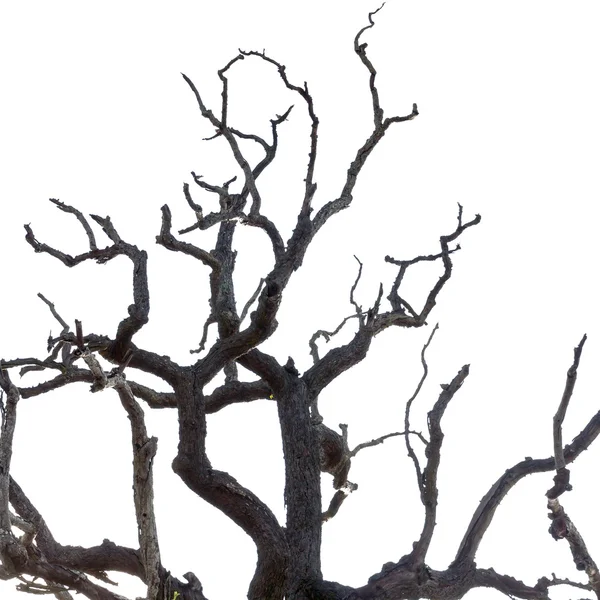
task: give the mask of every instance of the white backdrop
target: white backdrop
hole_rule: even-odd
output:
[[[552,453],[551,425],[574,348],[585,331],[589,337],[563,435],[568,442],[600,407],[595,377],[600,353],[597,271],[597,204],[599,192],[598,4],[591,1],[409,2],[389,1],[364,39],[379,73],[380,100],[388,115],[409,113],[415,101],[422,115],[391,130],[369,161],[351,207],[320,232],[301,269],[291,282],[279,318],[280,328],[265,347],[283,361],[291,354],[301,370],[309,367],[308,340],[317,328],[333,329],[352,310],[347,297],[356,272],[355,253],[366,265],[357,295],[364,307],[373,303],[380,280],[389,287],[396,271],[382,257],[404,258],[436,251],[439,235],[454,229],[457,202],[463,203],[466,218],[481,212],[482,224],[464,233],[453,276],[430,319],[441,326],[429,353],[430,377],[416,405],[414,428],[426,430],[425,412],[462,365],[471,363],[471,375],[445,414],[438,526],[428,561],[432,568],[444,568],[451,560],[477,502],[503,471],[526,456],[545,457]],[[38,238],[73,254],[86,250],[86,238],[74,220],[46,201],[54,196],[88,213],[109,214],[124,239],[150,251],[151,323],[135,338],[138,344],[189,364],[207,312],[207,268],[155,245],[162,203],[171,205],[176,229],[194,222],[180,189],[192,169],[218,184],[237,172],[222,143],[200,141],[211,134],[179,72],[190,75],[211,107],[218,108],[220,89],[216,73],[240,48],[263,50],[286,65],[294,83],[308,82],[321,122],[317,206],[338,194],[356,148],[366,139],[372,123],[366,71],[352,50],[353,37],[377,4],[352,0],[292,3],[226,0],[219,2],[21,2],[2,6],[0,17],[0,183],[2,278],[0,357],[44,356],[47,335],[60,329],[36,294],[42,291],[69,322],[81,318],[86,330],[112,335],[130,300],[130,264],[121,258],[104,266],[85,264],[71,271],[47,255],[35,255],[23,238],[23,223],[31,223]],[[115,394],[90,395],[83,384],[20,403],[12,472],[62,544],[93,545],[105,539],[135,547],[128,422]],[[349,478],[360,486],[324,530],[323,565],[325,577],[359,586],[384,563],[407,553],[422,524],[414,475],[401,438],[358,455]],[[148,430],[159,437],[156,496],[163,563],[177,575],[194,570],[211,600],[243,598],[256,561],[253,544],[238,528],[192,494],[169,470],[176,448],[176,413],[148,410]],[[352,445],[402,428],[403,406],[420,377],[419,352],[430,330],[388,330],[376,339],[369,357],[322,394],[321,409],[327,424],[348,423]],[[267,135],[269,118],[296,104],[287,123],[280,127],[280,155],[263,179],[264,209],[288,238],[300,203],[309,136],[304,105],[281,88],[275,71],[248,59],[231,70],[231,122],[241,129]],[[566,543],[554,542],[548,534],[544,492],[551,484],[552,473],[521,481],[502,504],[477,556],[478,563],[534,583],[541,575],[577,576]],[[260,402],[229,408],[209,418],[209,450],[214,467],[230,471],[283,517],[283,467],[274,405]],[[573,490],[563,503],[600,561],[595,477],[600,450],[594,446],[572,466]],[[238,301],[244,303],[271,262],[261,231],[243,231],[238,246]],[[439,273],[439,266],[413,270],[408,299],[417,306]],[[144,589],[121,577],[118,592],[133,597]],[[1,598],[22,598],[11,582],[0,582]],[[214,234],[195,233],[189,240],[209,249]],[[500,598],[499,592],[478,590],[468,598]],[[209,208],[215,200],[197,191],[196,198]],[[326,501],[332,492],[329,480],[323,481]]]

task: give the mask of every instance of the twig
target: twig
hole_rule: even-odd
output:
[[[190,354],[195,354],[200,353],[204,350],[208,336],[208,332],[210,325],[218,321],[212,312],[207,318],[203,326],[203,331],[201,339],[198,348],[190,350]]]
[[[355,260],[359,263],[359,268],[357,276],[355,281],[350,290],[350,303],[355,307],[356,313],[360,323],[363,323],[362,309],[356,302],[354,298],[354,294],[361,277],[363,265],[356,255],[354,255]]]
[[[403,436],[407,438],[411,435],[415,435],[427,446],[427,441],[423,435],[419,432],[411,430],[406,431],[389,433],[369,441],[358,444],[350,453],[350,457],[355,457],[361,450],[378,445],[382,443],[387,439],[392,437]]]

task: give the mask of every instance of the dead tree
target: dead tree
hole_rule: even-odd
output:
[[[588,575],[588,584],[575,584],[600,596],[598,569],[587,550],[581,533],[564,511],[560,497],[570,489],[568,465],[590,446],[600,431],[600,411],[568,445],[562,445],[561,427],[573,389],[585,337],[577,347],[562,400],[555,419],[553,456],[526,459],[505,470],[477,507],[451,564],[441,572],[427,566],[428,550],[435,530],[438,495],[437,478],[443,439],[441,423],[444,412],[467,378],[470,366],[464,365],[443,389],[429,412],[426,436],[411,429],[410,410],[427,374],[425,351],[434,333],[422,351],[423,377],[405,409],[404,429],[349,449],[346,425],[338,432],[323,423],[318,406],[319,395],[331,382],[365,358],[376,335],[389,327],[423,328],[451,275],[457,238],[480,221],[479,215],[465,221],[461,205],[454,227],[439,237],[439,247],[428,254],[402,260],[385,257],[398,271],[385,296],[383,285],[371,307],[364,309],[353,298],[363,265],[349,296],[355,311],[332,332],[318,331],[309,339],[313,365],[301,374],[291,359],[283,365],[260,347],[277,329],[277,316],[283,294],[317,233],[339,212],[352,206],[354,187],[369,157],[392,126],[413,120],[418,114],[416,103],[405,116],[386,116],[379,100],[376,71],[362,37],[374,26],[373,14],[355,37],[354,51],[367,72],[373,123],[371,133],[355,153],[338,196],[313,209],[319,123],[308,85],[297,85],[288,78],[285,66],[263,52],[241,51],[217,73],[223,85],[220,110],[209,109],[196,85],[184,75],[203,117],[214,127],[214,137],[225,140],[240,171],[220,186],[192,173],[193,183],[215,201],[206,212],[185,183],[182,191],[195,220],[178,236],[215,227],[219,232],[213,249],[207,250],[173,234],[170,206],[164,205],[157,243],[170,251],[188,254],[210,270],[210,311],[204,323],[199,358],[189,367],[136,345],[134,338],[149,320],[147,253],[122,238],[109,217],[90,216],[111,242],[107,246],[97,243],[92,225],[80,211],[57,200],[51,200],[61,211],[75,215],[88,237],[89,249],[74,257],[37,239],[31,226],[26,225],[26,240],[35,252],[47,253],[71,268],[86,261],[105,263],[122,254],[132,262],[133,301],[112,335],[92,332],[76,321],[74,332],[48,299],[40,295],[62,327],[60,335],[49,338],[47,357],[6,359],[1,362],[2,418],[0,449],[0,578],[18,578],[20,590],[69,600],[75,592],[93,600],[121,600],[110,586],[109,572],[125,572],[145,582],[148,600],[205,600],[200,579],[190,571],[182,581],[172,576],[161,560],[153,503],[153,461],[158,441],[147,433],[141,404],[178,411],[179,445],[172,469],[195,494],[224,513],[248,535],[256,545],[258,560],[248,593],[250,600],[363,600],[414,598],[458,599],[475,587],[492,587],[510,597],[548,600],[552,586],[570,582],[552,575],[530,584],[476,565],[476,553],[498,507],[513,486],[528,474],[556,471],[555,486],[547,493],[552,537],[568,541],[577,567]],[[43,517],[9,471],[19,403],[75,382],[89,382],[94,393],[114,388],[130,421],[134,474],[133,488],[139,547],[122,547],[108,540],[95,547],[74,547],[54,538]],[[403,436],[415,469],[417,488],[425,511],[422,532],[397,562],[390,562],[356,589],[323,578],[320,560],[321,533],[325,522],[336,514],[356,485],[348,480],[352,459],[361,449],[378,444],[392,436]],[[228,73],[233,65],[245,60],[267,62],[284,86],[299,97],[310,117],[309,150],[303,197],[292,236],[285,242],[276,224],[262,211],[260,175],[271,165],[277,153],[280,127],[291,114],[291,107],[271,120],[270,139],[236,129],[228,120]],[[278,412],[285,465],[286,524],[281,526],[265,502],[227,473],[213,468],[206,450],[207,415],[235,403],[272,398]],[[236,262],[233,241],[240,225],[262,229],[272,247],[273,265],[248,303],[239,311],[233,279]],[[440,264],[440,274],[420,306],[405,297],[402,284],[408,269],[424,261]],[[321,355],[317,343],[322,336],[328,341],[345,325],[356,328],[350,341]],[[172,392],[159,392],[134,381],[139,371],[154,375],[167,383]],[[50,374],[42,383],[29,386],[16,384],[15,370],[22,376],[33,370]],[[333,474],[335,491],[322,510],[321,472]],[[254,142],[263,154],[254,164],[243,153],[240,140]],[[209,394],[206,386],[221,373],[225,382]],[[218,329],[217,340],[207,348],[209,327]],[[249,382],[237,377],[240,366],[254,375]],[[424,445],[424,458],[413,448],[414,443]],[[108,372],[100,359],[114,366]]]

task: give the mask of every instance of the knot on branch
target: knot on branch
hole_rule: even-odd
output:
[[[553,539],[557,540],[565,538],[569,532],[568,522],[564,514],[549,513],[549,517],[552,521],[548,531],[552,535]]]
[[[550,499],[556,499],[565,492],[572,490],[572,485],[569,483],[570,479],[570,471],[566,467],[562,467],[557,470],[556,474],[553,479],[554,483],[554,486],[546,492],[546,497]]]

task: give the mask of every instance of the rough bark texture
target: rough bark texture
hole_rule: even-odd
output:
[[[422,352],[423,378],[405,408],[404,429],[348,449],[346,425],[340,425],[341,434],[324,424],[318,408],[319,395],[331,382],[365,358],[376,335],[388,327],[415,328],[424,326],[452,272],[456,240],[469,228],[480,223],[479,215],[465,222],[460,204],[456,224],[432,253],[403,260],[385,258],[399,269],[384,298],[383,285],[373,305],[364,311],[353,298],[363,265],[349,295],[355,311],[333,331],[317,331],[309,341],[313,365],[301,374],[291,358],[283,365],[259,347],[276,331],[278,310],[288,283],[299,268],[315,235],[339,212],[351,206],[354,189],[362,169],[392,125],[412,121],[418,114],[416,103],[405,116],[386,116],[380,103],[376,72],[362,37],[374,26],[373,12],[355,38],[354,51],[367,72],[374,124],[365,142],[357,148],[338,195],[313,212],[319,121],[307,85],[299,86],[289,80],[284,65],[261,52],[240,52],[217,73],[222,83],[222,104],[217,112],[209,109],[196,85],[184,75],[203,117],[216,129],[213,138],[226,140],[239,172],[221,185],[210,183],[192,172],[193,181],[202,193],[215,200],[216,209],[206,214],[185,183],[182,191],[196,221],[178,234],[217,228],[215,248],[207,250],[173,235],[171,209],[164,205],[157,243],[170,251],[187,254],[209,269],[210,299],[195,363],[188,367],[136,345],[133,338],[148,321],[150,305],[146,252],[123,240],[110,219],[91,215],[111,244],[100,248],[90,223],[80,210],[51,199],[58,209],[76,217],[88,238],[89,249],[75,257],[37,240],[30,225],[26,225],[26,239],[35,252],[47,253],[71,268],[88,260],[105,263],[122,254],[132,262],[133,301],[112,335],[84,331],[79,321],[73,333],[50,301],[40,295],[62,327],[61,335],[49,339],[47,358],[18,358],[1,362],[2,420],[0,451],[0,578],[20,578],[22,591],[51,594],[62,600],[78,593],[93,600],[118,600],[107,572],[115,571],[137,576],[147,587],[147,600],[205,600],[201,581],[191,572],[178,581],[162,563],[153,503],[153,461],[158,441],[147,433],[140,401],[152,409],[176,409],[179,423],[179,446],[171,467],[191,491],[235,522],[255,543],[258,561],[247,595],[252,600],[376,600],[427,598],[456,600],[475,587],[492,587],[513,598],[548,600],[552,586],[571,582],[543,576],[533,585],[476,565],[476,553],[500,503],[515,484],[528,474],[556,470],[555,485],[548,493],[552,537],[568,541],[577,567],[588,575],[589,584],[579,585],[600,595],[600,575],[580,533],[557,499],[571,489],[567,467],[600,434],[600,413],[565,447],[562,442],[562,425],[574,386],[585,337],[577,348],[555,421],[553,457],[523,460],[504,472],[478,505],[452,563],[442,572],[427,567],[427,554],[435,532],[438,497],[437,479],[443,444],[442,416],[469,375],[467,364],[442,389],[428,415],[428,436],[412,431],[409,412],[427,374],[425,352],[435,332],[435,328]],[[139,548],[124,548],[106,539],[99,547],[81,548],[58,542],[23,489],[11,478],[10,469],[18,403],[82,380],[91,384],[91,392],[117,393],[131,424],[134,499]],[[419,494],[424,510],[423,528],[411,551],[398,561],[387,563],[358,589],[324,579],[321,569],[321,539],[323,522],[334,517],[357,486],[348,480],[352,458],[360,451],[393,436],[403,436],[416,473]],[[274,161],[279,143],[279,127],[290,116],[291,108],[271,120],[271,139],[240,131],[229,124],[229,69],[245,59],[266,63],[286,88],[298,96],[310,119],[308,163],[304,191],[292,237],[285,243],[276,225],[262,212],[261,175]],[[277,407],[285,466],[286,524],[280,525],[270,507],[228,473],[213,468],[206,447],[207,415],[232,404],[269,398]],[[273,250],[273,265],[241,312],[236,301],[234,279],[236,264],[234,241],[240,223],[259,229],[266,235]],[[440,274],[419,308],[400,294],[406,270],[424,261],[440,264]],[[9,376],[11,370],[51,372],[45,382],[17,388]],[[345,326],[355,326],[350,341],[319,355],[318,339],[329,341]],[[134,381],[137,370],[155,375],[171,388],[161,393]],[[321,472],[333,474],[335,491],[326,511],[322,511]],[[252,165],[239,142],[255,142],[263,157]],[[411,443],[415,438],[426,447],[422,465]],[[225,382],[209,394],[206,386],[221,373]],[[239,380],[238,366],[253,374],[251,382]],[[217,340],[208,346],[210,326],[216,326]],[[116,367],[106,373],[97,356]]]

